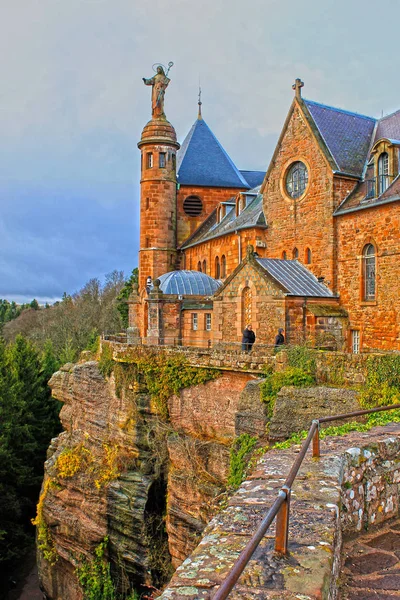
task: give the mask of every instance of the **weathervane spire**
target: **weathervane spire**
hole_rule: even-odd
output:
[[[202,106],[201,97],[201,88],[199,83],[198,103],[198,119],[202,119],[201,106]]]

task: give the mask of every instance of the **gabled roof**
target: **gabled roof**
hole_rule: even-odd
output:
[[[200,227],[182,246],[182,248],[187,248],[219,237],[239,230],[257,227],[265,229],[267,227],[263,210],[263,198],[261,194],[257,194],[242,211],[239,216],[236,216],[236,203],[229,209],[227,206],[227,213],[219,224],[216,220],[216,209]]]
[[[375,142],[382,138],[386,138],[393,141],[400,139],[400,110],[399,110],[391,114],[383,117],[379,119],[375,138]]]
[[[361,178],[370,149],[375,127],[377,122],[374,118],[324,105],[310,100],[302,99],[328,149],[337,166],[338,171]]]
[[[261,185],[265,177],[266,172],[264,171],[258,171],[240,170],[240,172],[251,188],[257,187],[257,186]]]
[[[188,270],[179,270],[166,273],[159,277],[161,290],[164,294],[181,295],[197,295],[212,296],[218,289],[221,285],[220,281],[216,280],[204,273]]]
[[[193,125],[185,139],[177,155],[177,163],[178,183],[184,185],[195,185],[213,187],[226,187],[246,189],[252,187],[248,183],[202,118],[198,118]]]
[[[314,297],[334,297],[333,293],[326,286],[319,282],[317,278],[304,266],[296,260],[271,259],[265,258],[257,258],[257,263],[285,289],[288,295]]]

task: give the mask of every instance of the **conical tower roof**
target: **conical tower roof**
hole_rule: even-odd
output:
[[[193,185],[215,187],[223,187],[247,189],[251,188],[201,116],[200,116],[193,125],[185,139],[180,150],[177,155],[177,163],[178,183],[184,185]]]

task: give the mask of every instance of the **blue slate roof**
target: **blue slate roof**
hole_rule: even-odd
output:
[[[263,258],[258,258],[257,261],[263,269],[287,290],[288,295],[314,297],[334,297],[333,293],[324,285],[318,282],[318,279],[304,266],[296,260],[271,259]]]
[[[338,171],[361,177],[369,151],[376,122],[376,119],[355,113],[335,108],[304,99],[305,104],[311,115],[317,128],[337,165]]]
[[[160,283],[160,288],[164,294],[183,295],[197,295],[212,296],[220,286],[221,282],[203,273],[197,271],[183,270],[169,272],[159,277]]]
[[[235,165],[203,119],[199,117],[194,124],[185,139],[177,155],[177,162],[178,184],[215,187],[228,187],[246,189],[251,187]]]
[[[258,171],[240,170],[241,175],[242,175],[249,185],[252,188],[256,187],[262,184],[265,177],[266,172],[264,171]]]

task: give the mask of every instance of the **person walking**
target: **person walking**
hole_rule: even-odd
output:
[[[285,336],[284,338],[283,331],[285,331],[281,328],[279,328],[278,331],[278,333],[275,338],[274,349],[275,347],[275,352],[277,352],[281,349],[280,347],[284,345],[285,341]]]
[[[252,347],[255,342],[256,337],[251,324],[250,324],[248,325],[247,325],[243,332],[242,343],[242,351],[251,352],[252,348]]]

